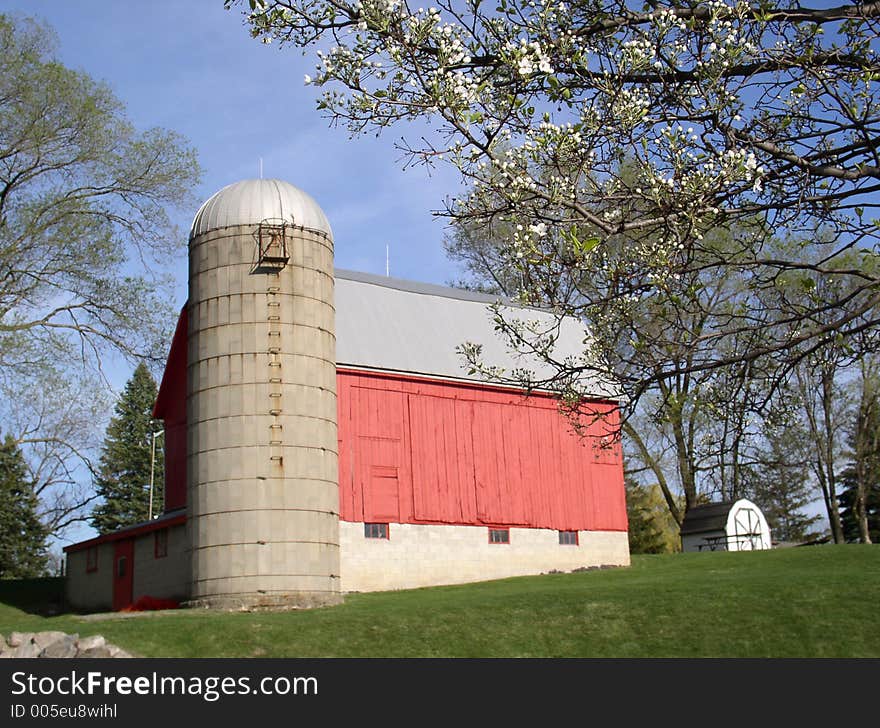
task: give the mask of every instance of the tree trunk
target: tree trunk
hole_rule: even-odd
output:
[[[853,510],[859,533],[859,543],[872,544],[867,515],[867,495],[871,471],[870,462],[877,457],[877,453],[880,448],[880,431],[876,426],[876,409],[880,403],[875,387],[875,382],[863,359],[861,366],[861,392],[855,438],[855,458],[856,490],[854,499]]]
[[[829,373],[825,366],[819,372],[796,369],[797,380],[808,425],[815,457],[812,461],[812,466],[822,493],[833,541],[841,544],[844,540],[837,499],[834,475],[834,454],[833,401],[833,373]],[[817,415],[817,408],[821,408],[822,416],[821,423]]]
[[[821,385],[822,389],[821,400],[825,433],[824,444],[825,453],[823,458],[826,471],[829,513],[829,519],[834,543],[845,543],[836,491],[836,478],[834,464],[835,427],[833,421],[834,404],[833,373],[824,366],[821,371]]]
[[[677,464],[680,480],[685,497],[685,515],[697,502],[697,494],[692,455],[692,450],[688,450],[688,439],[685,434],[680,403],[676,401],[675,405],[668,410],[675,443]]]
[[[679,527],[681,526],[683,516],[677,504],[667,481],[661,465],[648,449],[642,438],[630,423],[625,421],[622,426],[624,432],[638,449],[640,458],[650,469],[654,474],[660,487],[669,510]]]
[[[872,544],[867,517],[866,500],[864,484],[861,480],[857,485],[857,489],[854,506],[854,512],[859,531],[859,542],[865,544]]]

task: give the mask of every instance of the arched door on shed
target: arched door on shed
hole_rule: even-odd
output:
[[[759,507],[747,499],[740,499],[731,506],[727,521],[726,528],[729,551],[745,551],[770,549],[772,545],[769,527],[765,518]]]

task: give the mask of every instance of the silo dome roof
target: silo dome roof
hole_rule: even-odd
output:
[[[209,231],[235,225],[256,225],[268,219],[282,219],[304,228],[324,233],[332,238],[332,230],[323,211],[312,197],[288,182],[276,179],[248,179],[231,184],[218,191],[203,204],[195,215],[190,234],[190,239]]]

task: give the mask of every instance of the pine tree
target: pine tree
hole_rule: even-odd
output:
[[[36,577],[45,574],[48,556],[46,540],[47,533],[38,516],[38,499],[28,475],[24,458],[14,439],[8,435],[0,444],[0,579],[15,579]]]
[[[864,371],[860,383],[859,404],[849,439],[851,459],[839,477],[841,489],[838,499],[844,536],[846,542],[867,542],[860,523],[860,517],[856,499],[862,493],[865,524],[870,542],[880,543],[880,394],[878,390],[880,384],[873,369],[870,373]]]
[[[630,552],[634,554],[663,553],[667,551],[666,545],[661,528],[657,522],[657,516],[652,506],[652,493],[649,489],[628,478],[625,482],[626,488],[626,498]]]
[[[104,499],[93,511],[91,521],[94,528],[103,534],[147,520],[149,511],[149,488],[152,458],[152,433],[159,431],[160,426],[151,416],[157,393],[156,383],[144,364],[139,364],[128,382],[115,408],[115,414],[107,428],[96,485],[98,494]],[[162,437],[156,443],[153,502],[153,514],[161,509],[164,482]]]
[[[860,542],[860,532],[855,513],[854,503],[857,484],[857,477],[854,464],[840,474],[841,492],[838,497],[841,517],[845,540],[850,543]],[[869,533],[873,543],[880,543],[880,473],[874,473],[874,484],[869,484],[866,490],[865,505]]]
[[[769,428],[765,435],[765,446],[755,467],[746,493],[761,509],[768,523],[773,541],[782,542],[804,542],[816,537],[815,527],[820,519],[818,515],[810,515],[804,511],[815,498],[815,487],[811,481],[807,461],[809,455],[804,448],[805,437],[796,426]]]

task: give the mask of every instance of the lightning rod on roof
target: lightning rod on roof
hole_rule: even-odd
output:
[[[263,179],[263,158],[261,157],[260,156],[259,161],[260,179]]]
[[[390,277],[390,255],[389,246],[390,245],[386,244],[386,277]]]

